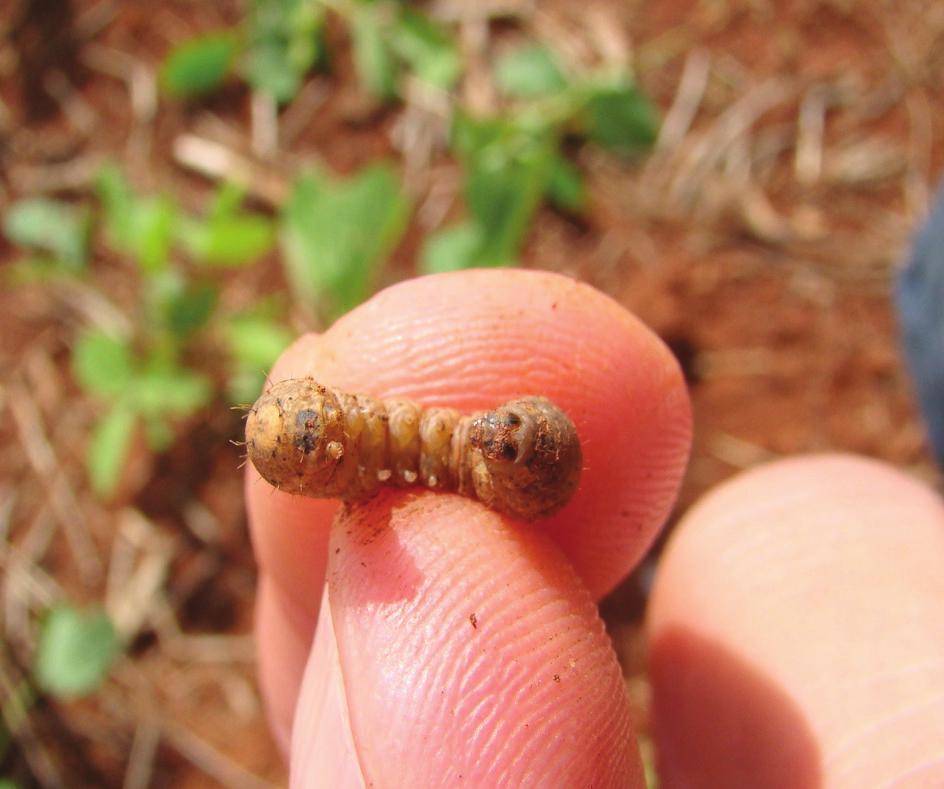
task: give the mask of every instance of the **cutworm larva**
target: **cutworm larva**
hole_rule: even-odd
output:
[[[527,397],[506,403],[494,410],[465,416],[450,408],[424,407],[405,399],[379,399],[323,386],[310,378],[284,380],[271,386],[249,410],[246,427],[247,455],[263,478],[279,489],[307,496],[355,501],[371,497],[382,485],[403,486],[418,484],[436,490],[453,491],[481,500],[486,506],[518,518],[531,520],[555,514],[569,501],[579,482],[582,457],[577,431],[568,416],[545,397]]]

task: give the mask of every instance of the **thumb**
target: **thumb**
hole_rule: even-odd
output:
[[[292,785],[435,786],[461,782],[474,785],[644,786],[644,781],[618,664],[592,599],[558,548],[539,529],[508,523],[499,515],[457,496],[392,492],[363,505],[343,509],[332,531],[328,571],[329,589],[297,706],[292,745]]]
[[[670,542],[659,569],[649,613],[654,725],[662,779],[671,786],[944,786],[944,572],[944,509],[934,493],[889,466],[850,456],[811,456],[781,461],[747,472],[713,492],[687,515]]]

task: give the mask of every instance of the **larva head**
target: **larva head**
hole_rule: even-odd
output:
[[[319,497],[332,497],[340,494],[335,489],[337,468],[343,459],[345,451],[345,437],[342,410],[335,394],[310,378],[285,380],[273,385],[261,395],[249,412],[246,425],[246,437],[248,457],[264,479],[277,488]]]
[[[513,401],[473,419],[469,432],[469,439],[472,451],[472,477],[478,498],[489,506],[518,518],[530,520],[546,517],[556,513],[568,503],[578,485],[582,464],[582,456],[576,428],[567,416],[546,398],[530,397]]]

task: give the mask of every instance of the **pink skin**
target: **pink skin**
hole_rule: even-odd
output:
[[[319,336],[305,336],[289,349],[273,370],[272,380],[308,375],[345,389],[476,410],[531,392],[549,396],[574,418],[585,452],[585,474],[574,501],[553,520],[531,526],[514,522],[453,495],[394,491],[338,514],[338,504],[281,494],[250,472],[247,487],[254,543],[262,574],[257,619],[261,681],[275,735],[290,756],[293,786],[554,785],[641,786],[643,781],[619,670],[593,603],[622,579],[650,545],[676,497],[692,434],[690,408],[678,367],[660,340],[609,298],[563,277],[535,271],[462,272],[412,281],[384,291]],[[908,556],[936,557],[943,568],[941,516],[926,490],[870,463],[869,474],[887,477],[894,501],[918,501],[906,517],[932,525],[904,538],[892,552],[871,528],[848,560],[863,573],[841,576],[845,594],[833,594],[828,563],[815,588],[795,598],[799,614],[784,601],[784,589],[808,588],[810,556],[835,560],[830,541],[810,526],[798,530],[826,546],[810,554],[779,538],[823,508],[836,487],[825,483],[804,496],[782,497],[779,514],[685,543],[701,523],[762,509],[774,490],[795,490],[829,473],[855,480],[863,463],[835,469],[799,460],[786,487],[758,473],[723,488],[741,490],[728,506],[696,508],[677,537],[660,575],[651,617],[657,730],[667,785],[730,786],[731,737],[717,732],[759,732],[746,740],[753,777],[788,772],[781,751],[757,743],[782,742],[808,775],[830,775],[819,746],[850,728],[837,709],[867,710],[855,700],[874,693],[874,685],[855,685],[855,670],[868,675],[867,659],[851,670],[838,658],[847,653],[836,623],[859,622],[857,649],[865,653],[868,632],[894,633],[894,602],[938,601],[920,610],[939,630],[914,627],[901,647],[919,668],[941,652],[941,586],[924,577],[918,592],[906,583],[866,589],[880,556],[885,577],[912,570]],[[740,539],[746,542],[736,574],[713,573],[714,563]],[[804,681],[820,689],[840,675],[853,696],[840,702],[824,691],[796,696]],[[835,660],[810,664],[802,644],[822,643]],[[837,750],[844,775],[855,775],[855,744]],[[905,773],[906,757],[919,751],[894,752],[884,758]],[[872,516],[894,531],[894,506]],[[883,691],[892,699],[898,683],[922,680],[889,678]],[[740,600],[746,610],[776,612],[747,617],[729,602]],[[673,690],[682,681],[695,705]],[[805,616],[814,596],[821,616]],[[737,591],[744,578],[757,578],[748,591]],[[858,497],[832,505],[839,512]],[[697,711],[712,703],[710,719]],[[910,735],[911,719],[896,736]],[[705,662],[715,673],[697,674]]]
[[[705,497],[684,519],[662,558],[649,612],[655,731],[664,786],[841,787],[944,787],[944,510],[938,497],[914,480],[875,461],[836,455],[784,460],[744,474]]]

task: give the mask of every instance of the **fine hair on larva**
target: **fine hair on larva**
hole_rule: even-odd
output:
[[[452,491],[475,498],[495,510],[530,521],[555,514],[571,499],[579,480],[583,460],[576,428],[566,414],[545,397],[534,396],[517,399],[490,410],[465,416],[452,408],[423,407],[407,399],[380,399],[360,394],[350,394],[308,378],[287,379],[271,385],[250,409],[246,424],[246,447],[249,458],[265,481],[287,492],[321,498],[338,498],[349,502],[369,498],[383,486],[421,485],[431,490]]]

